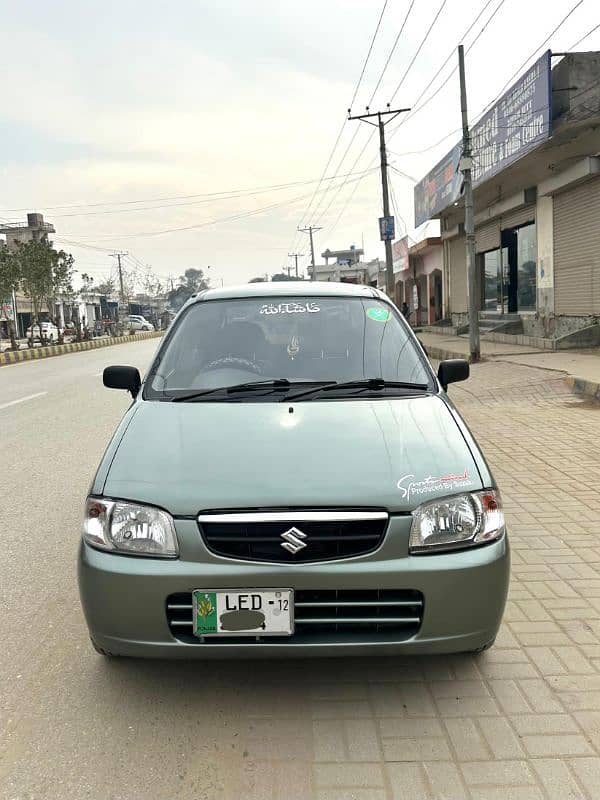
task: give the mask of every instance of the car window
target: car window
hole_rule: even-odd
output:
[[[191,390],[231,385],[268,379],[285,379],[291,381],[333,381],[342,382],[370,378],[432,384],[432,375],[427,363],[397,311],[390,305],[377,299],[350,297],[283,296],[269,299],[257,297],[197,302],[191,305],[178,320],[149,375],[145,396],[156,399],[167,399],[174,394]]]

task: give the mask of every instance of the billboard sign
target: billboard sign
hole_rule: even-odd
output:
[[[457,200],[460,195],[462,176],[458,168],[462,148],[462,144],[458,144],[415,186],[414,193],[415,215],[415,227],[419,226],[433,217],[449,205]]]
[[[513,163],[551,136],[551,76],[550,53],[549,49],[500,99],[479,121],[472,129],[473,167],[473,185],[476,187]]]
[[[406,236],[392,244],[392,250],[393,272],[398,273],[408,269],[409,265],[408,240],[408,236]]]
[[[494,105],[471,129],[473,164],[473,186],[477,187],[512,164],[551,136],[551,68],[549,49],[512,85]],[[415,225],[419,226],[459,199],[461,192],[462,176],[458,169],[463,144],[459,142],[414,188],[415,215]]]

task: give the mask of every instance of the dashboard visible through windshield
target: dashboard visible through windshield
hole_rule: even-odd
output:
[[[349,297],[280,296],[272,298],[256,297],[200,301],[189,306],[177,321],[169,338],[150,371],[145,392],[146,399],[170,400],[191,392],[255,384],[277,382],[278,387],[375,380],[432,387],[432,375],[426,361],[397,312],[388,304],[375,298]],[[262,393],[254,391],[249,399],[258,400]]]

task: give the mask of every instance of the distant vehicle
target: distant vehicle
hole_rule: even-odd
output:
[[[37,324],[33,326],[33,335],[32,332],[32,326],[29,326],[26,332],[26,339],[41,340],[40,333],[40,324],[41,326],[41,334],[44,338],[46,340],[51,342],[58,341],[60,330],[54,323],[47,321],[42,321],[39,325]]]
[[[140,315],[129,315],[124,318],[124,324],[128,327],[133,330],[150,331],[154,331],[154,325],[144,317]]]

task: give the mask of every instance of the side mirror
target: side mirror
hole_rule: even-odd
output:
[[[468,361],[461,359],[449,359],[440,362],[438,370],[438,379],[445,392],[450,383],[463,381],[469,378],[470,372],[470,367]]]
[[[104,386],[108,388],[121,389],[129,391],[134,399],[139,392],[141,385],[141,377],[138,369],[131,366],[111,366],[104,369],[103,374],[103,380]]]

